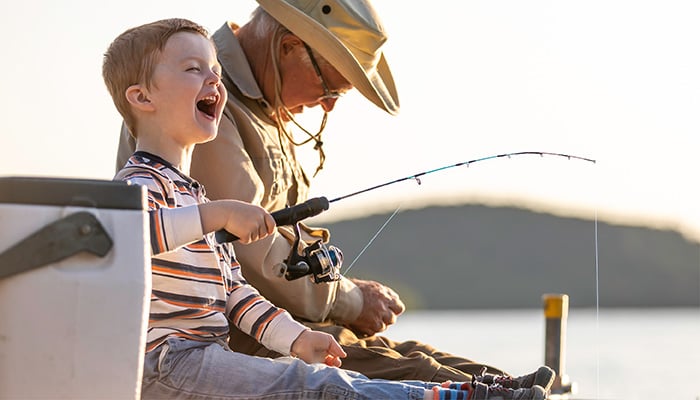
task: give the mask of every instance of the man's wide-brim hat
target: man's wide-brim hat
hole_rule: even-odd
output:
[[[361,93],[376,105],[393,115],[399,112],[399,100],[392,75],[381,48],[387,39],[384,27],[372,6],[367,0],[257,0],[261,7],[275,19],[317,52]]]

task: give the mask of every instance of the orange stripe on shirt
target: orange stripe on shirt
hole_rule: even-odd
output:
[[[236,322],[241,316],[243,314],[251,308],[253,304],[259,301],[260,301],[261,297],[257,296],[256,296],[252,298],[242,306],[238,312],[233,316],[232,321]]]
[[[220,274],[219,276],[213,275],[200,273],[196,273],[176,268],[163,266],[152,264],[152,271],[164,273],[170,275],[174,278],[180,277],[185,278],[195,278],[201,280],[205,280],[210,282],[221,283],[224,281]]]
[[[160,213],[156,212],[152,214],[154,221],[153,221],[155,226],[150,229],[155,230],[156,239],[158,248],[162,251],[167,249],[165,241],[163,237],[162,230],[162,223]]]

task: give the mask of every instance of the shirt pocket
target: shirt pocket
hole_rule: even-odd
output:
[[[271,152],[269,162],[271,174],[270,175],[271,179],[269,183],[266,187],[267,204],[276,204],[282,207],[286,206],[289,191],[295,186],[295,178],[292,168],[297,167],[295,163],[294,166],[277,148],[276,151]]]

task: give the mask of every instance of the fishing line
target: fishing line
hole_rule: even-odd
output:
[[[595,278],[596,286],[595,290],[596,302],[596,341],[597,345],[596,350],[596,398],[599,398],[600,370],[600,335],[599,312],[600,308],[599,297],[599,258],[598,235],[598,217],[597,208],[596,206],[594,223],[595,257]]]
[[[597,200],[594,209],[594,225],[595,259],[595,293],[596,315],[595,317],[596,321],[596,392],[596,398],[600,397],[599,389],[600,387],[600,324],[599,320],[600,304],[599,273],[599,247],[598,224],[598,211]]]
[[[384,223],[364,247],[355,258],[348,267],[343,273],[345,276],[355,263],[362,255],[371,245],[377,237],[394,217],[400,209],[401,205],[401,203],[391,215]]]
[[[522,151],[518,152],[505,153],[478,158],[466,161],[448,165],[428,170],[380,184],[328,200],[326,206],[331,203],[387,186],[407,180],[415,180],[419,186],[421,183],[420,177],[433,173],[461,166],[468,166],[474,163],[495,159],[504,158],[510,158],[516,156],[531,155],[563,157],[570,160],[573,159],[595,163],[596,160],[589,158],[562,153],[539,151]],[[343,274],[347,274],[350,269],[360,257],[371,245],[386,226],[394,217],[400,211],[401,203],[389,218],[385,222],[350,264]]]

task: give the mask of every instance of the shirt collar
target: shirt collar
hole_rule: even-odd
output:
[[[154,163],[158,163],[163,165],[177,174],[177,175],[197,190],[200,186],[198,182],[182,172],[175,166],[171,163],[163,158],[155,154],[146,151],[138,150],[133,153],[132,157],[134,157],[140,162],[145,163],[150,166],[154,166]]]
[[[238,29],[238,25],[231,22],[226,22],[211,36],[217,49],[219,61],[225,74],[236,87],[242,95],[257,102],[261,108],[269,113],[272,109],[263,96],[262,92],[255,79],[245,54],[239,42],[234,33],[234,29]]]

